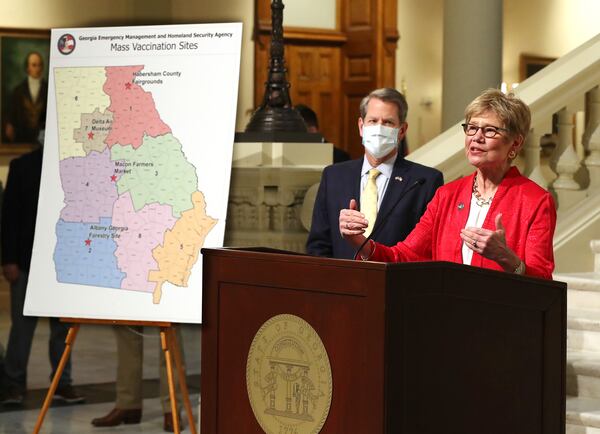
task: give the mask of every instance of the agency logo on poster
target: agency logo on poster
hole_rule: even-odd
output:
[[[74,50],[76,45],[76,41],[73,35],[67,33],[61,36],[58,41],[57,45],[58,49],[61,54],[66,55],[71,54]]]

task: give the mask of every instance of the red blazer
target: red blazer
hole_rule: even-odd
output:
[[[526,275],[551,279],[554,268],[553,245],[553,238],[556,222],[556,210],[552,196],[545,190],[519,173],[518,169],[512,166],[499,186],[483,225],[484,229],[495,230],[495,218],[498,213],[502,213],[502,222],[506,230],[506,244],[524,261],[526,268]],[[443,261],[462,263],[462,240],[459,233],[466,225],[470,207],[474,174],[440,187],[417,225],[404,241],[390,247],[377,243],[370,260],[385,262]],[[499,264],[474,252],[471,265],[491,269],[502,270]]]

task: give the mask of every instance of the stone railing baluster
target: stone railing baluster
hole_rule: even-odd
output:
[[[524,174],[539,185],[546,189],[548,188],[548,182],[543,173],[541,165],[541,158],[540,154],[541,150],[540,141],[540,136],[536,133],[535,129],[531,129],[525,141],[523,150],[525,159],[525,172]]]
[[[591,136],[600,124],[600,86],[597,86],[592,89],[586,94],[588,103],[587,104],[587,121],[584,133],[583,132],[582,142],[585,148],[588,149],[587,147]]]
[[[588,157],[585,160],[585,164],[588,170],[589,174],[590,183],[588,188],[589,194],[592,194],[600,188],[600,123],[589,137],[586,147],[589,153]]]
[[[600,86],[597,86],[587,93],[588,107],[587,119],[588,119],[582,139],[583,145],[587,154],[584,163],[588,170],[590,182],[588,189],[588,194],[593,194],[600,186]]]
[[[600,240],[591,240],[590,243],[590,247],[594,256],[594,272],[599,273],[600,273]]]
[[[582,191],[580,185],[574,180],[574,176],[581,166],[579,157],[578,157],[573,145],[573,114],[564,107],[559,113],[558,136],[558,143],[553,156],[556,163],[556,170],[558,177],[552,185],[557,195],[558,203],[559,207],[564,210],[570,207],[585,197],[585,191]]]

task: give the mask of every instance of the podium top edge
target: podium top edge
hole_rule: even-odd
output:
[[[234,257],[243,255],[248,259],[268,259],[272,261],[309,263],[337,267],[350,267],[383,271],[419,269],[441,271],[457,271],[487,275],[497,278],[535,281],[536,284],[552,286],[562,285],[566,289],[567,283],[559,281],[520,275],[445,261],[430,261],[395,263],[387,262],[363,261],[322,257],[266,247],[224,247],[220,248],[202,248],[201,253],[206,256],[212,255]]]

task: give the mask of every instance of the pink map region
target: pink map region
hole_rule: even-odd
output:
[[[117,186],[118,176],[114,176],[115,162],[110,160],[110,152],[107,147],[102,153],[94,151],[84,157],[73,157],[60,160],[60,174],[64,195],[65,206],[62,210],[60,217],[67,222],[83,222],[90,223],[99,222],[101,217],[111,217],[113,213],[113,206],[118,197]]]
[[[120,270],[126,274],[126,278],[121,283],[121,288],[131,290],[153,292],[156,282],[148,282],[148,272],[152,269],[157,269],[158,265],[152,255],[152,250],[163,242],[165,232],[173,227],[176,221],[172,214],[172,208],[168,205],[150,204],[135,212],[130,194],[127,192],[120,196],[114,206],[112,225],[116,227],[128,228],[118,232],[119,237],[115,239],[117,246],[115,254],[117,258],[117,264]]]
[[[133,82],[136,73],[144,69],[142,65],[136,66],[112,67],[106,67],[107,80],[103,87],[104,92],[111,98],[111,104],[107,109],[113,113],[112,128],[105,142],[109,147],[118,144],[123,146],[131,144],[135,150],[142,144],[144,134],[154,137],[170,133],[171,129],[162,121],[156,109],[152,94]]]

